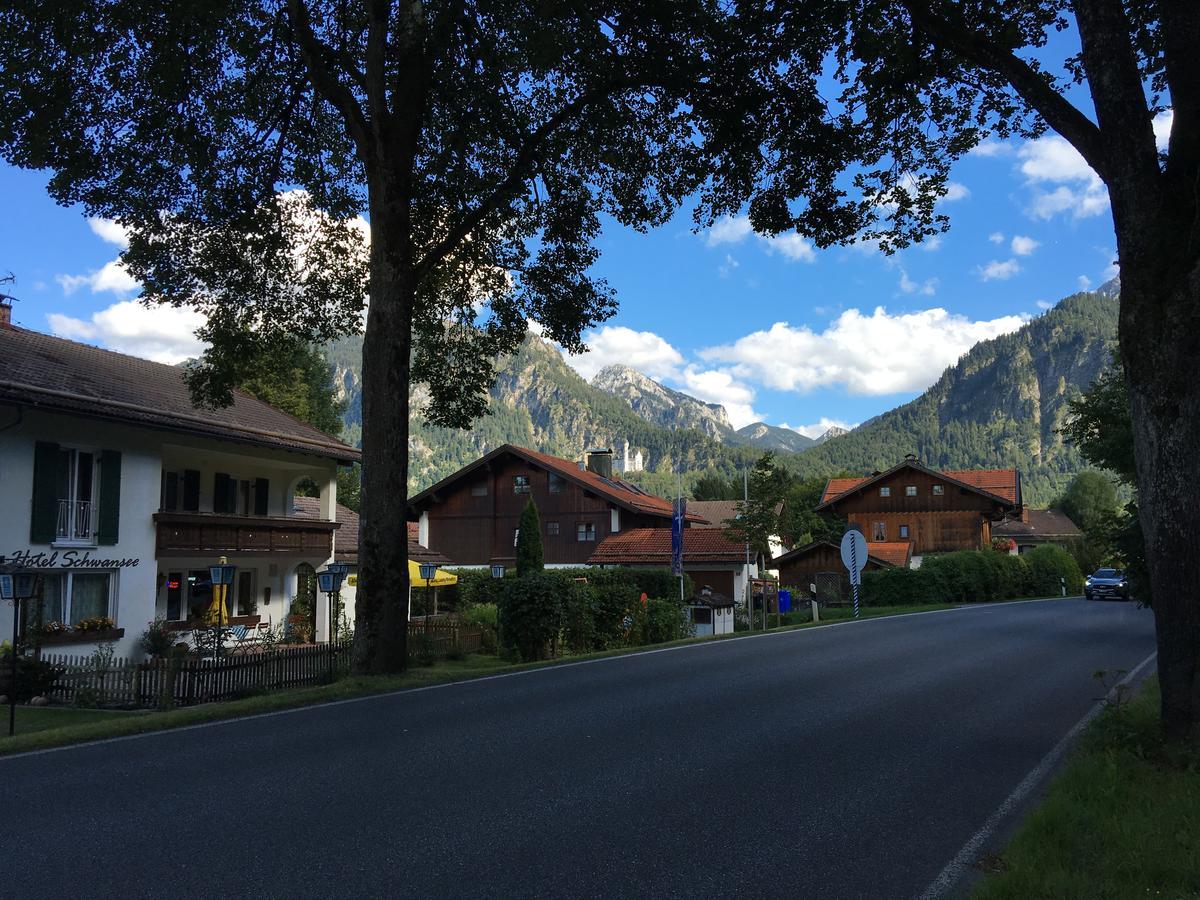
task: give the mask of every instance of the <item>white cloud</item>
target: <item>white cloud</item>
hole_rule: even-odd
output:
[[[739,243],[752,234],[752,228],[748,216],[727,216],[716,220],[706,235],[706,243],[709,247],[730,243]]]
[[[810,241],[793,232],[772,238],[762,238],[771,252],[777,251],[790,260],[812,263],[816,260],[816,250]]]
[[[783,423],[780,427],[787,428],[812,439],[818,438],[824,434],[832,427],[836,427],[848,430],[853,429],[859,423],[852,423],[823,417],[817,422],[812,424],[793,426]]]
[[[122,226],[113,220],[97,217],[91,217],[86,220],[92,232],[103,240],[124,250],[128,248],[129,242],[127,230]]]
[[[1083,218],[1101,214],[1108,208],[1107,190],[1102,181],[1070,143],[1060,136],[1051,135],[1026,142],[1016,153],[1021,161],[1018,167],[1032,190],[1028,213],[1036,218],[1047,219],[1068,211],[1074,218]]]
[[[995,244],[1002,244],[1005,240],[1005,235],[1001,232],[997,231],[992,233],[987,237],[989,241]]]
[[[724,261],[718,268],[718,273],[721,278],[725,278],[729,276],[734,269],[738,268],[740,264],[732,255],[727,253]]]
[[[940,308],[892,316],[881,306],[868,316],[856,309],[846,310],[821,333],[806,326],[794,327],[785,322],[776,323],[768,330],[751,333],[730,344],[700,350],[701,359],[726,365],[731,376],[779,390],[806,391],[819,387],[840,386],[854,394],[879,395],[923,390],[975,343],[1019,328],[1025,320],[1019,316],[1007,316],[987,321],[973,321]]]
[[[685,392],[705,402],[721,404],[725,409],[731,423],[735,429],[759,421],[763,418],[752,406],[756,393],[754,389],[737,378],[730,371],[718,369],[703,370],[695,366],[688,366],[681,374],[679,382]]]
[[[931,296],[935,293],[939,281],[936,277],[927,279],[923,282],[919,283],[911,279],[905,269],[901,267],[899,286],[901,291],[906,294],[918,293],[925,296]]]
[[[119,295],[124,295],[140,290],[140,283],[132,277],[119,260],[112,260],[99,269],[85,275],[56,275],[55,279],[61,286],[64,294],[69,295],[82,287],[89,287],[92,293],[110,292]]]
[[[950,181],[947,184],[947,192],[941,199],[945,202],[951,202],[964,199],[970,196],[970,190],[964,185],[958,182]]]
[[[943,239],[942,235],[938,234],[928,238],[919,245],[921,250],[928,252],[934,252],[940,249],[943,244]]]
[[[1044,300],[1040,300],[1035,301],[1038,308],[1042,310],[1048,310],[1053,308],[1054,304],[1050,302]]]
[[[659,335],[646,331],[636,331],[625,326],[607,326],[585,333],[584,338],[589,350],[577,355],[566,355],[566,361],[583,377],[589,380],[605,366],[616,364],[627,365],[656,380],[677,376],[684,361],[682,354]]]
[[[1040,246],[1040,242],[1028,236],[1016,235],[1011,239],[1011,248],[1013,253],[1019,256],[1027,256],[1031,254]]]
[[[989,261],[986,265],[977,267],[976,271],[982,281],[999,280],[1007,280],[1022,271],[1020,265],[1016,259],[1009,259],[1004,261],[994,260]]]
[[[1103,277],[1105,281],[1118,277],[1120,273],[1119,261],[1113,260],[1106,267],[1103,273]]]
[[[204,317],[196,310],[160,305],[148,307],[134,300],[124,300],[93,314],[88,321],[52,312],[47,318],[53,333],[62,337],[94,343],[106,348],[159,362],[175,364],[203,353],[204,345],[193,333],[204,323]]]
[[[1011,144],[999,141],[989,139],[982,142],[969,151],[971,155],[983,157],[988,157],[1007,156],[1012,154],[1013,148]]]
[[[1156,145],[1159,150],[1166,150],[1168,145],[1173,123],[1173,109],[1168,109],[1163,111],[1156,115],[1152,123],[1153,130],[1155,137]]]
[[[1089,289],[1092,283],[1090,278],[1085,275],[1078,275],[1077,282],[1080,289],[1085,291]]]

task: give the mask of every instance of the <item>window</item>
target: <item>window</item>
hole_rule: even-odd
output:
[[[562,476],[552,472],[549,475],[548,487],[549,485],[549,493],[556,494],[564,492],[565,480]]]
[[[934,484],[932,487],[932,494],[935,496],[940,496],[944,494],[944,486],[940,484]]]
[[[886,526],[884,522],[874,522],[872,528],[873,535],[872,540],[877,542],[882,541],[886,541]]]
[[[254,586],[254,569],[242,569],[237,572],[236,596],[237,608],[237,615],[241,616],[252,615],[258,612]]]
[[[594,542],[596,539],[596,528],[595,523],[587,522],[577,523],[577,541],[582,542]]]
[[[110,573],[65,572],[61,574],[49,575],[43,577],[43,623],[56,621],[73,626],[86,619],[110,616]]]
[[[57,472],[57,496],[58,502],[56,539],[66,541],[90,541],[97,535],[96,494],[99,480],[97,469],[97,455],[91,452],[60,447],[58,451]]]
[[[558,521],[547,522],[547,536],[558,536],[560,533],[560,525]]]
[[[693,610],[693,618],[694,624],[701,625],[712,625],[712,611],[710,608],[696,607]]]
[[[899,525],[899,537],[905,539],[909,538],[909,525]]]
[[[884,497],[891,497],[891,487],[880,487],[879,492],[879,496]]]
[[[906,485],[905,492],[906,496],[911,497],[917,497],[917,485]]]
[[[513,546],[515,547],[518,545],[519,539],[520,529],[518,528],[514,530]]]
[[[470,495],[477,497],[484,497],[488,496],[488,483],[485,479],[472,483],[470,490]]]
[[[529,476],[519,475],[513,477],[513,494],[526,494],[530,492]]]

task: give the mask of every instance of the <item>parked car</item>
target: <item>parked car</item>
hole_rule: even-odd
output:
[[[1112,568],[1100,568],[1085,579],[1084,595],[1087,600],[1101,600],[1110,599],[1129,600],[1128,582],[1124,571]]]

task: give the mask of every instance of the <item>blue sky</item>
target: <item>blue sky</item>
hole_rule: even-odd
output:
[[[1063,140],[1051,136],[1036,140],[986,144],[957,165],[943,209],[951,217],[951,232],[931,243],[888,258],[868,247],[818,249],[794,235],[770,241],[751,234],[744,218],[725,219],[709,232],[693,233],[687,212],[646,236],[611,225],[603,233],[598,271],[617,291],[621,312],[588,335],[591,352],[568,360],[587,378],[609,363],[626,363],[677,389],[726,406],[735,427],[760,419],[815,435],[831,423],[853,425],[916,396],[975,342],[1010,331],[1074,291],[1099,284],[1116,274],[1113,232],[1105,188]],[[0,166],[0,192],[7,215],[0,217],[0,270],[16,274],[14,320],[24,326],[172,363],[201,349],[191,334],[199,318],[188,310],[146,309],[136,302],[138,288],[117,263],[123,237],[117,227],[56,205],[45,195],[46,176]],[[1155,121],[1161,140],[1169,130],[1169,113]]]

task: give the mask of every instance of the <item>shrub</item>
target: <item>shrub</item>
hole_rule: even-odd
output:
[[[519,518],[517,545],[516,543],[516,568],[518,577],[523,577],[544,571],[544,556],[540,520],[536,505],[531,497]]]
[[[495,603],[481,603],[467,607],[461,613],[463,621],[468,624],[478,626],[482,630],[481,647],[481,652],[493,655],[497,651],[498,615],[498,610]]]
[[[525,661],[544,659],[551,654],[562,627],[563,613],[563,579],[552,573],[540,573],[517,579],[498,580],[498,616],[501,638],[505,646],[515,651]]]
[[[174,632],[167,629],[167,619],[154,619],[148,626],[141,636],[139,642],[143,651],[152,658],[160,658],[165,656],[174,648],[176,641],[176,636]]]
[[[662,599],[650,599],[644,604],[636,604],[631,637],[634,643],[641,645],[663,643],[692,636],[694,629],[685,619],[683,606],[676,600]]]
[[[34,697],[46,695],[65,670],[42,660],[36,660],[31,657],[18,655],[16,674],[16,690],[12,689],[11,654],[11,646],[6,643],[5,648],[6,652],[0,653],[0,694],[8,695],[12,691],[17,703],[26,703]]]
[[[570,652],[579,654],[588,652],[596,646],[596,628],[595,613],[598,603],[598,596],[605,591],[588,584],[573,582],[564,594],[563,613],[563,639],[565,648]]]
[[[1082,591],[1083,577],[1075,560],[1067,551],[1060,547],[1048,544],[1034,549],[1025,555],[1030,571],[1031,593],[1041,596],[1051,596],[1060,594],[1060,578],[1066,578],[1066,589],[1069,594],[1076,594]]]

